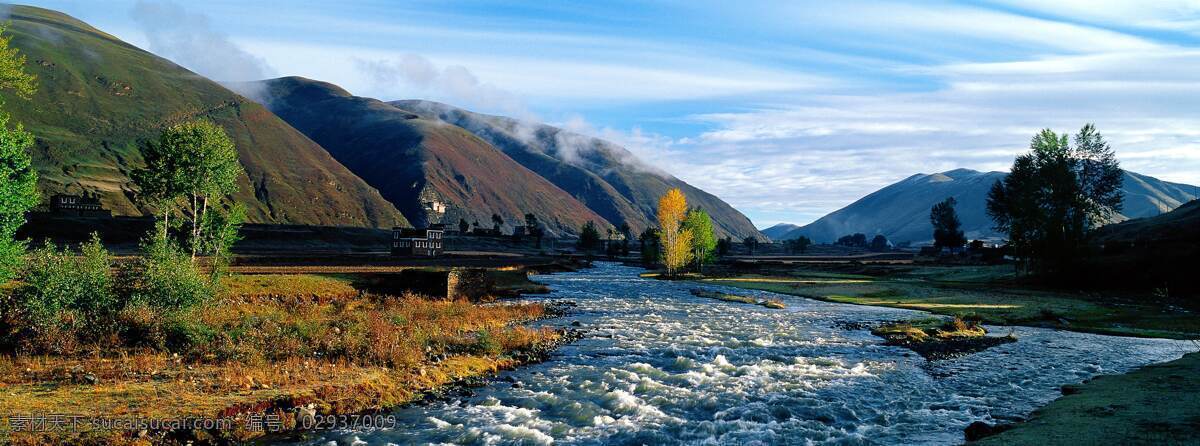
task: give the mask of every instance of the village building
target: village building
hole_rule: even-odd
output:
[[[98,197],[94,195],[85,194],[81,196],[62,194],[56,194],[51,197],[50,204],[50,210],[53,215],[66,216],[100,218],[111,218],[111,211],[104,209],[101,204]]]
[[[420,229],[397,227],[393,227],[392,255],[399,256],[424,256],[433,257],[441,255],[444,251],[444,226],[439,224]]]

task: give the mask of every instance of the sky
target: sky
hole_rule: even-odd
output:
[[[1124,168],[1170,181],[1200,185],[1200,1],[1162,1],[1010,0],[963,2],[639,1],[244,1],[32,1],[33,5],[62,11],[213,79],[231,81],[297,75],[336,83],[355,94],[387,100],[415,98],[437,100],[477,111],[546,122],[622,144],[645,161],[729,202],[762,228],[781,222],[806,224],[879,188],[912,175],[961,168],[1005,171],[1040,128],[1072,133],[1092,122],[1113,146]]]

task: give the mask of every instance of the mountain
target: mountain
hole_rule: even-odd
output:
[[[1186,203],[1173,210],[1155,216],[1128,220],[1123,222],[1103,227],[1096,231],[1094,239],[1099,243],[1106,243],[1115,241],[1136,244],[1148,242],[1175,243],[1186,240],[1190,242],[1193,248],[1200,246],[1200,198]]]
[[[881,189],[847,206],[787,234],[782,238],[789,239],[805,235],[817,242],[831,242],[841,236],[854,233],[882,234],[895,242],[925,243],[932,240],[932,227],[929,221],[929,211],[934,204],[952,196],[957,202],[956,210],[962,222],[965,235],[970,239],[1000,238],[1001,234],[995,232],[985,210],[987,193],[993,184],[1008,174],[1000,172],[982,172],[966,169],[957,169],[940,173],[915,175]],[[1126,171],[1123,178],[1125,198],[1123,211],[1114,221],[1153,216],[1168,211],[1200,196],[1200,187],[1162,181],[1152,177]]]
[[[780,223],[765,229],[761,230],[761,233],[773,240],[781,239],[789,233],[801,227],[799,226],[787,223]]]
[[[415,100],[389,102],[398,107],[431,119],[437,119],[463,128],[501,150],[509,157],[557,186],[612,223],[627,222],[636,232],[654,225],[658,199],[670,188],[680,188],[688,199],[689,205],[701,207],[712,216],[715,231],[719,237],[730,236],[738,240],[749,236],[766,239],[744,215],[717,197],[642,162],[626,149],[607,141],[578,134],[552,126],[505,117],[480,114],[436,102]]]
[[[1200,286],[1195,279],[1196,259],[1200,257],[1200,200],[1193,200],[1171,211],[1152,217],[1134,219],[1100,228],[1092,237],[1098,249],[1081,261],[1081,267],[1085,271],[1083,283],[1092,287],[1115,289],[1130,289],[1137,295],[1155,289],[1157,294],[1173,297],[1184,296],[1200,291]]]
[[[289,123],[329,150],[332,155],[376,188],[417,225],[442,220],[455,225],[461,217],[490,228],[492,214],[499,214],[509,227],[528,213],[534,213],[552,234],[576,232],[588,220],[606,225],[606,219],[592,211],[559,187],[513,160],[484,140],[460,127],[416,114],[374,99],[354,96],[333,84],[296,77],[286,77],[257,83],[269,108]],[[438,212],[437,206],[446,206],[445,214]]]
[[[38,77],[39,89],[32,99],[26,100],[3,94],[3,109],[37,137],[32,153],[43,197],[59,192],[99,194],[102,204],[118,215],[140,215],[145,210],[136,203],[136,188],[130,183],[129,172],[143,165],[138,142],[155,137],[164,127],[190,119],[208,119],[223,127],[237,146],[239,159],[247,174],[239,179],[241,189],[234,199],[246,205],[249,222],[378,227],[408,224],[402,215],[374,189],[339,163],[321,147],[261,106],[207,79],[61,13],[33,7],[14,6],[7,10],[13,46],[27,57],[26,70]]]

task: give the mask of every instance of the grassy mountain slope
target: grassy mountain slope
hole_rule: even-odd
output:
[[[17,6],[10,9],[12,42],[27,58],[27,70],[39,78],[39,91],[30,101],[4,95],[4,108],[38,138],[32,157],[41,177],[39,186],[45,196],[60,192],[99,192],[103,204],[119,215],[140,215],[144,210],[135,203],[136,191],[129,178],[130,172],[143,164],[137,142],[154,137],[166,126],[190,119],[209,119],[222,126],[234,141],[247,174],[240,179],[241,189],[235,198],[246,205],[250,222],[382,227],[407,223],[403,216],[375,190],[331,157],[325,150],[260,105],[246,99],[209,80],[63,14],[39,8]]]
[[[605,220],[553,184],[514,161],[488,143],[463,129],[434,119],[427,119],[375,99],[356,97],[332,84],[294,77],[263,81],[269,107],[292,125],[323,145],[338,159],[375,187],[415,223],[420,224],[427,219],[422,202],[437,201],[450,205],[446,223],[455,224],[460,217],[490,227],[492,213],[500,214],[508,226],[522,220],[525,213],[535,213],[552,233],[575,232],[588,219],[604,225]]]
[[[401,108],[462,127],[504,151],[508,156],[552,182],[610,221],[615,223],[626,222],[639,231],[653,224],[658,200],[669,188],[680,187],[687,197],[690,205],[702,207],[712,216],[717,236],[732,236],[738,239],[750,236],[766,239],[744,215],[717,197],[672,176],[641,164],[631,152],[610,142],[577,134],[547,125],[524,122],[510,118],[475,113],[444,104],[428,101],[407,100],[390,102]]]
[[[1122,241],[1132,243],[1148,240],[1167,242],[1182,240],[1200,241],[1200,198],[1186,203],[1173,210],[1155,216],[1128,220],[1117,224],[1105,226],[1097,231],[1094,238],[1101,243],[1108,241]]]
[[[1001,172],[982,172],[966,169],[957,169],[941,173],[916,175],[883,188],[810,224],[790,232],[783,237],[789,239],[805,235],[818,242],[830,242],[844,235],[860,232],[868,235],[881,234],[896,242],[910,241],[918,243],[932,240],[932,227],[929,221],[929,210],[936,203],[948,197],[954,197],[958,203],[956,209],[968,239],[1002,237],[992,229],[992,222],[986,215],[986,197],[990,186],[1007,175]],[[1200,188],[1162,181],[1152,177],[1126,171],[1123,180],[1125,198],[1123,210],[1116,221],[1152,216],[1169,211],[1190,200],[1200,197]]]

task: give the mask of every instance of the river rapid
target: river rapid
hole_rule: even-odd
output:
[[[764,292],[737,290],[738,294],[775,297],[787,303],[785,311],[694,297],[688,290],[699,287],[719,290],[723,287],[642,279],[637,268],[601,263],[591,270],[536,277],[554,290],[552,294],[532,300],[568,300],[578,303],[577,313],[546,323],[561,326],[577,320],[591,332],[586,338],[559,349],[549,361],[510,372],[464,399],[405,407],[395,412],[400,424],[394,429],[331,432],[300,444],[322,445],[453,444],[481,445],[520,444],[961,444],[965,427],[973,421],[1006,422],[1022,417],[1058,396],[1060,387],[1101,374],[1121,373],[1143,365],[1175,359],[1197,348],[1192,342],[1115,337],[1022,327],[988,327],[995,335],[1013,331],[1019,340],[959,359],[930,362],[905,349],[885,346],[866,330],[844,330],[839,322],[869,322],[924,316],[923,312],[828,303]]]

